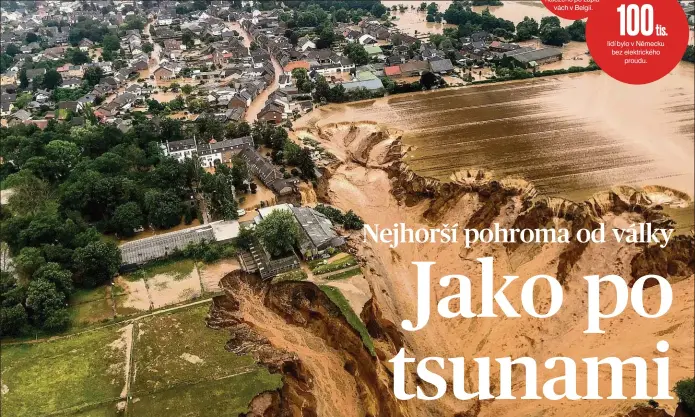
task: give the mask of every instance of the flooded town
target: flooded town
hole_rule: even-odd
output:
[[[694,322],[695,240],[695,3],[675,0],[691,32],[682,60],[662,79],[643,85],[622,84],[595,62],[586,41],[587,19],[569,20],[554,15],[540,0],[359,1],[142,0],[0,1],[0,414],[11,416],[65,416],[422,417],[602,416],[621,417],[685,417],[695,414]],[[665,345],[668,340],[669,398],[641,400],[633,383],[639,379],[650,392],[663,391],[654,369],[620,368],[625,399],[609,400],[615,374],[576,372],[576,391],[602,393],[597,400],[522,398],[532,387],[529,368],[491,366],[485,371],[477,358],[524,358],[539,364],[533,375],[539,381],[561,377],[560,370],[541,366],[547,358],[560,357],[581,364],[586,357],[650,358]],[[634,309],[602,318],[606,334],[586,335],[587,275],[610,275],[629,291],[641,290],[643,311],[660,311],[664,281],[671,290],[671,309],[660,318],[647,320]],[[479,276],[487,276],[513,305],[528,297],[538,312],[553,305],[554,288],[539,284],[529,298],[521,277],[552,277],[566,294],[562,310],[543,321],[531,315],[463,318],[464,308],[481,309],[488,287]],[[563,240],[462,242],[412,239],[393,245],[365,237],[368,231],[400,227],[416,230],[535,233],[565,232]],[[420,315],[417,301],[423,287],[416,264],[430,264],[429,301],[449,300],[456,319],[435,315],[417,332],[403,328],[404,319]],[[396,365],[393,357],[466,359],[466,366],[436,369],[445,386],[463,379],[471,398],[439,387],[420,375],[422,362]],[[619,291],[600,290],[601,309],[620,305]],[[639,236],[642,230],[657,230],[668,239],[615,239],[611,236]],[[580,241],[575,234],[582,230],[592,235],[608,229],[606,241]],[[486,388],[492,398],[506,388],[513,399],[483,399]],[[482,265],[494,258],[494,272]]]

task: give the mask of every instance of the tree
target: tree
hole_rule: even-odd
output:
[[[380,3],[375,3],[370,10],[372,15],[377,18],[382,16],[386,13],[388,9],[383,5]]]
[[[94,241],[83,247],[77,248],[73,255],[73,262],[75,269],[76,278],[81,285],[87,287],[94,287],[110,281],[112,277],[116,274],[121,263],[121,254],[116,244],[112,242]]]
[[[570,36],[567,30],[559,26],[549,24],[541,27],[540,34],[540,38],[543,43],[548,45],[561,47],[562,46],[570,41]]]
[[[142,211],[136,202],[128,202],[117,207],[113,215],[112,223],[115,230],[120,236],[129,237],[134,235],[136,229],[143,225],[144,221],[144,217]]]
[[[39,36],[32,32],[27,32],[25,36],[25,41],[27,44],[39,41]]]
[[[689,45],[686,49],[686,51],[682,59],[683,60],[689,62],[695,62],[695,46],[691,45]]]
[[[21,334],[23,330],[28,324],[28,316],[24,306],[20,303],[9,306],[0,306],[0,336],[15,336]]]
[[[167,229],[175,226],[181,223],[182,209],[180,200],[176,194],[167,192],[163,192],[156,190],[150,190],[145,195],[145,207],[148,214],[148,220],[151,225],[158,229]]]
[[[319,36],[316,42],[316,47],[319,49],[330,48],[333,43],[336,39],[336,37],[333,26],[327,23],[321,29],[318,34]]]
[[[673,389],[674,393],[676,393],[680,403],[685,406],[686,412],[695,413],[695,379],[693,378],[679,380],[675,385]]]
[[[429,90],[436,84],[437,80],[436,75],[429,71],[425,71],[421,76],[420,80],[420,84]]]
[[[298,242],[299,234],[299,229],[292,212],[288,210],[275,210],[263,219],[256,227],[256,234],[264,247],[273,257],[278,257],[288,253],[292,252],[294,245]]]
[[[182,86],[181,90],[184,94],[188,95],[189,93],[190,95],[193,90],[193,87],[189,84],[184,84],[186,85]]]
[[[17,271],[22,276],[27,278],[30,277],[46,262],[40,249],[35,247],[23,247],[14,259],[14,264]]]
[[[435,2],[431,2],[426,6],[427,14],[430,15],[435,15],[438,11],[438,6]]]
[[[13,57],[21,52],[20,48],[17,45],[13,44],[9,44],[6,49],[5,52],[5,53],[11,57]]]
[[[62,330],[68,327],[69,321],[69,316],[66,307],[66,296],[57,289],[54,283],[42,279],[29,282],[27,289],[26,307],[32,312],[32,320],[34,324],[46,330],[53,331]]]
[[[53,262],[48,262],[37,269],[32,276],[32,280],[45,280],[54,284],[57,290],[59,291],[67,297],[71,294],[73,290],[72,273],[69,271],[62,268],[60,264]]]
[[[251,126],[245,121],[240,122],[232,122],[228,123],[225,127],[225,138],[237,138],[251,135]]]
[[[75,143],[62,140],[53,140],[46,145],[45,149],[48,166],[50,169],[52,179],[57,180],[66,177],[77,164],[80,158],[81,153],[79,148]]]
[[[364,225],[363,220],[356,214],[350,209],[343,217],[343,225],[345,229],[352,230],[361,230]]]
[[[0,54],[0,73],[4,73],[6,70],[12,66],[14,62],[13,57],[5,53],[1,53],[3,54]]]
[[[117,36],[113,35],[114,34],[111,34],[104,36],[102,43],[103,51],[118,51],[120,48],[120,42]]]
[[[349,22],[349,15],[347,11],[347,10],[341,8],[341,9],[336,10],[336,11],[333,15],[335,21],[337,22],[341,22],[345,23]]]
[[[85,64],[91,62],[91,60],[88,54],[76,48],[72,48],[68,50],[67,59],[74,65],[80,65]]]
[[[245,160],[237,155],[232,158],[232,166],[231,171],[232,183],[236,189],[241,189],[245,188],[245,182],[250,180],[251,178],[250,172],[247,164]]]
[[[104,74],[102,68],[98,66],[90,66],[85,70],[83,78],[87,82],[90,87],[97,85],[100,81]]]
[[[369,60],[369,56],[364,47],[364,46],[358,43],[348,43],[344,48],[343,52],[356,66],[368,64]]]
[[[302,68],[296,68],[292,71],[292,75],[295,80],[295,84],[299,92],[306,93],[311,93],[313,87],[313,83],[310,78],[306,69]]]
[[[524,30],[528,34],[529,38],[533,36],[537,36],[539,31],[539,26],[536,20],[527,16],[525,16],[523,20],[517,24],[516,28],[517,32]]]
[[[242,249],[249,250],[253,244],[255,239],[255,234],[253,229],[245,226],[241,226],[236,241],[237,246]]]
[[[21,68],[19,74],[19,80],[20,82],[19,87],[23,89],[27,88],[29,84],[29,80],[26,72],[26,68]]]
[[[581,42],[586,42],[585,30],[586,32],[586,23],[582,20],[576,20],[566,28],[566,29],[570,36],[570,40]]]
[[[148,54],[152,52],[154,49],[154,48],[153,44],[149,42],[146,42],[142,44],[142,51]]]
[[[301,171],[304,178],[314,179],[316,178],[315,169],[315,164],[312,158],[310,149],[305,147],[301,149],[297,158],[297,166]]]
[[[195,44],[194,35],[192,31],[188,30],[184,30],[182,34],[182,43],[188,48],[192,48]]]

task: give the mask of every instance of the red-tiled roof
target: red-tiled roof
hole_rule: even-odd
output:
[[[400,75],[401,73],[401,71],[400,66],[396,65],[393,66],[385,67],[384,70],[385,75],[389,76]]]

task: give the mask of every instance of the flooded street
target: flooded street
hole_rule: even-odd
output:
[[[250,123],[252,123],[256,120],[258,115],[265,105],[267,98],[278,88],[279,76],[283,73],[283,69],[279,64],[275,58],[271,56],[271,60],[275,71],[275,78],[272,84],[262,91],[252,102],[245,112],[245,120]],[[225,25],[229,28],[238,32],[243,38],[243,46],[250,47],[251,43],[251,39],[248,33],[240,26],[238,22],[225,22]]]
[[[660,81],[642,86],[622,84],[600,72],[596,72],[393,96],[354,104],[328,106],[308,117],[318,124],[348,121],[370,121],[404,130],[403,142],[412,147],[405,159],[416,172],[426,176],[445,180],[461,169],[483,169],[496,178],[519,177],[529,180],[545,195],[561,196],[579,201],[615,185],[654,185],[670,187],[694,195],[693,112],[695,73],[693,64],[681,63],[677,69]]]

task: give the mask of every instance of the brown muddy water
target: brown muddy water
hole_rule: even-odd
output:
[[[682,62],[670,75],[652,84],[635,86],[619,83],[601,72],[596,72],[393,96],[364,102],[326,107],[314,116],[319,124],[348,121],[371,121],[403,130],[403,143],[411,147],[404,160],[419,174],[444,180],[461,169],[484,169],[497,178],[518,177],[531,181],[542,194],[581,201],[600,191],[619,185],[643,186],[654,185],[669,187],[686,193],[692,197],[694,192],[694,108],[695,66]],[[673,210],[680,227],[693,226],[693,203],[685,210]]]

